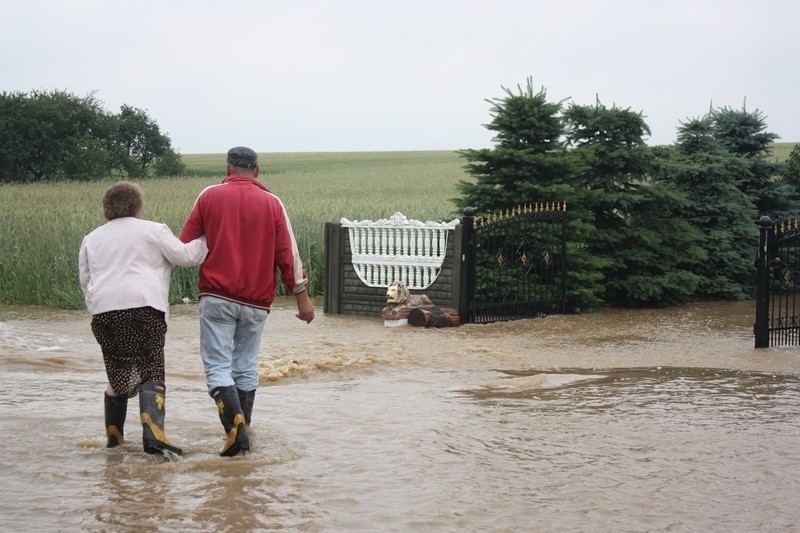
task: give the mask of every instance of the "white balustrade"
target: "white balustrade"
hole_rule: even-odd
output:
[[[458,223],[458,219],[447,222],[422,222],[418,220],[409,220],[402,213],[398,212],[389,218],[376,221],[351,221],[345,218],[340,219],[341,226],[348,228],[354,269],[362,282],[371,287],[387,287],[395,281],[403,281],[409,289],[421,290],[429,287],[439,275],[447,250],[447,239]]]

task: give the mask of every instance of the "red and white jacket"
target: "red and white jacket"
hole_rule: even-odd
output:
[[[307,289],[308,278],[303,266],[289,219],[282,201],[258,181],[249,177],[235,175],[226,177],[221,183],[207,187],[199,194],[179,236],[184,243],[205,235],[209,252],[200,269],[198,287],[200,297],[209,295],[268,310],[274,299],[277,288],[276,268],[280,273],[280,278],[290,294],[298,294]]]

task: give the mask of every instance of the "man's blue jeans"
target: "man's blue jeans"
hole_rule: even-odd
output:
[[[205,371],[209,394],[214,388],[234,385],[242,391],[255,390],[259,385],[258,360],[261,337],[267,316],[269,311],[248,306],[212,296],[203,296],[200,300],[199,308],[200,328],[200,349]]]

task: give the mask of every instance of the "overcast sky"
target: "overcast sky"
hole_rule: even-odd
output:
[[[503,87],[515,89],[531,76],[535,88],[544,88],[550,101],[590,105],[598,101],[643,113],[652,131],[648,144],[672,144],[681,121],[705,115],[711,106],[762,111],[769,130],[788,142],[800,142],[800,3],[796,0],[550,0],[395,0],[251,0],[0,0],[0,91],[63,90],[82,96],[92,92],[114,114],[123,103],[146,110],[182,153],[220,153],[235,145],[248,145],[261,152],[441,150],[490,147],[492,134],[483,126],[491,120],[489,99],[504,97]]]

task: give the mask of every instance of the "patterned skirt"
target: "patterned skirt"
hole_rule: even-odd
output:
[[[165,383],[164,349],[167,326],[164,313],[151,307],[109,311],[92,316],[91,329],[101,348],[108,380],[115,393],[119,396],[131,398],[137,395],[139,384],[150,381]]]

